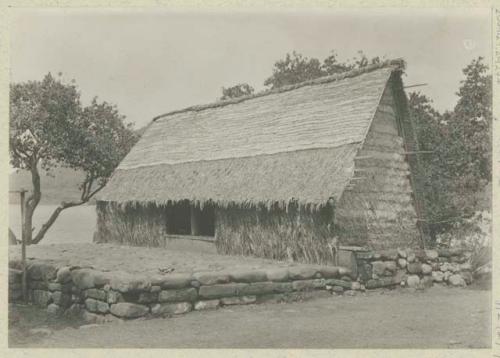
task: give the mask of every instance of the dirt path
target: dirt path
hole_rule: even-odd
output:
[[[365,296],[320,298],[301,303],[253,305],[225,308],[215,311],[194,312],[187,315],[172,318],[134,321],[77,329],[68,327],[54,331],[51,336],[20,342],[16,339],[15,329],[10,330],[10,345],[30,347],[82,347],[185,348],[486,348],[490,346],[490,291],[463,289],[433,288],[423,292],[411,292],[404,290],[373,292]]]

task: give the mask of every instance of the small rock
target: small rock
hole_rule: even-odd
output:
[[[430,265],[426,264],[422,264],[421,267],[422,272],[424,275],[428,275],[432,273],[432,267]]]
[[[386,261],[384,262],[386,270],[387,271],[391,272],[391,273],[396,271],[397,270],[397,266],[395,261]]]
[[[416,257],[415,253],[411,252],[407,254],[407,262],[409,263],[413,263],[415,261]]]
[[[416,275],[411,275],[407,277],[407,286],[411,288],[416,288],[419,286],[420,282],[420,280],[418,276]]]
[[[105,302],[99,301],[97,301],[97,308],[96,306],[97,312],[101,313],[105,313],[109,312],[109,304]]]
[[[465,287],[466,285],[466,283],[464,279],[460,275],[456,274],[453,275],[452,275],[448,278],[448,282],[453,286],[460,287]]]
[[[332,288],[332,292],[333,292],[337,294],[342,294],[344,292],[344,288],[341,286],[333,286]]]
[[[414,274],[422,273],[422,264],[414,262],[408,264],[407,269],[409,273]]]
[[[85,296],[91,298],[98,299],[96,300],[106,301],[107,299],[107,293],[106,291],[101,289],[91,288],[92,289],[87,289],[85,292]]]
[[[71,274],[71,270],[70,267],[66,266],[64,267],[62,267],[57,271],[56,280],[59,283],[66,283],[70,282],[72,278]]]
[[[403,258],[399,258],[401,259],[398,259],[398,265],[402,268],[406,268],[407,264],[407,260]]]
[[[128,318],[135,318],[140,317],[145,315],[149,312],[149,308],[143,305],[125,302],[116,303],[111,305],[110,310],[112,314],[119,317]]]
[[[405,250],[401,249],[397,249],[397,252],[400,257],[404,259],[407,257],[407,252]]]
[[[181,314],[186,313],[192,310],[192,304],[188,302],[182,302],[178,303],[174,303],[156,304],[151,307],[151,313],[155,316],[165,316]]]
[[[97,303],[98,301],[92,298],[87,298],[85,301],[85,307],[88,311],[93,312],[97,312]]]
[[[194,306],[194,310],[204,310],[217,309],[220,305],[220,300],[216,299],[214,300],[210,300],[200,301],[196,302]]]
[[[372,273],[378,276],[382,276],[384,274],[386,267],[385,263],[382,261],[375,261],[373,262],[372,263]]]
[[[433,261],[438,259],[439,255],[437,251],[435,250],[425,250],[425,255],[428,260]]]
[[[440,269],[442,272],[446,272],[447,271],[455,273],[460,271],[460,268],[458,264],[456,263],[443,263],[442,265],[441,263]]]
[[[361,290],[361,286],[363,286],[358,282],[352,282],[351,285],[351,290]]]
[[[431,276],[435,283],[436,282],[443,282],[444,278],[444,273],[440,271],[434,271],[430,274],[433,276]]]
[[[112,304],[120,302],[123,302],[124,300],[121,293],[118,293],[120,292],[110,290],[107,294],[107,300],[108,304]]]
[[[459,265],[459,270],[462,271],[470,271],[471,269],[472,268],[470,263],[463,263]]]
[[[471,284],[473,280],[473,276],[471,272],[469,271],[464,271],[459,274],[463,277],[463,278],[467,285],[469,285]]]
[[[82,317],[83,321],[89,324],[96,323],[100,324],[104,323],[104,317],[101,315],[93,313],[91,313],[85,310],[83,310]]]
[[[63,310],[59,305],[52,303],[48,305],[47,310],[48,315],[54,316],[58,316],[62,314],[63,312]]]

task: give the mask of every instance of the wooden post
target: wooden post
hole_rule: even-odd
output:
[[[22,189],[18,192],[20,193],[21,207],[21,230],[22,252],[22,289],[23,299],[26,303],[28,301],[27,286],[27,276],[26,253],[26,249],[25,220],[24,216],[25,210],[25,196],[26,190]]]
[[[199,226],[198,219],[196,211],[197,209],[193,206],[195,205],[190,205],[190,220],[191,226],[190,224],[191,230],[191,235],[195,236],[199,235]]]

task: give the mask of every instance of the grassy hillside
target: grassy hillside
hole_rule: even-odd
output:
[[[78,185],[82,182],[84,175],[83,173],[71,169],[63,168],[58,168],[53,170],[52,176],[48,176],[45,172],[41,171],[41,187],[42,195],[41,204],[58,204],[62,201],[67,201],[78,200],[80,196]],[[22,188],[29,190],[32,188],[30,172],[18,170],[10,174],[9,181],[9,190],[18,190]],[[19,196],[11,193],[9,196],[10,203],[14,204],[19,202]]]

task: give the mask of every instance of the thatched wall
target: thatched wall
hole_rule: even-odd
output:
[[[345,244],[371,247],[375,249],[381,249],[401,247],[419,247],[419,233],[417,227],[417,217],[412,196],[412,189],[409,178],[410,170],[406,159],[403,139],[398,128],[395,103],[392,93],[391,86],[387,86],[366,139],[355,163],[355,175],[339,202],[336,217],[341,242]]]
[[[165,214],[166,212],[165,207],[159,207],[155,204],[137,205],[120,205],[116,203],[99,201],[96,206],[97,214],[97,230],[93,241],[100,243],[110,242],[138,246],[160,246],[167,230]]]
[[[333,215],[333,208],[327,206],[317,211],[313,211],[291,206],[286,210],[275,207],[268,209],[264,207],[254,208],[242,208],[237,206],[216,210],[216,241],[217,251],[222,254],[249,255],[279,260],[290,260],[308,263],[335,264],[335,252],[329,225]]]

